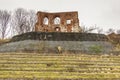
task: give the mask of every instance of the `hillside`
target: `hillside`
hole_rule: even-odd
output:
[[[76,54],[66,54],[68,53],[60,54],[46,54],[26,53],[0,53],[0,79],[3,80],[3,79],[6,80],[119,80],[120,78],[120,64],[119,59],[120,61],[120,56],[119,56],[111,55],[113,56],[107,55],[94,55]]]
[[[61,32],[63,33],[59,32],[29,32],[27,33],[26,33],[19,35],[14,36],[10,41],[8,41],[10,42],[0,46],[0,52],[48,52],[46,53],[54,52],[54,53],[58,52],[58,47],[61,47],[62,51],[62,52],[66,52],[66,51],[70,52],[79,53],[77,52],[86,53],[109,53],[113,50],[113,46],[108,40],[107,36],[106,36],[103,34],[86,33],[69,33]]]

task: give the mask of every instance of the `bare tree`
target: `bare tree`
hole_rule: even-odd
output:
[[[100,34],[104,31],[103,30],[102,28],[97,28],[97,33]]]
[[[7,30],[11,28],[9,27],[8,26],[11,15],[10,12],[9,12],[5,10],[1,10],[0,13],[0,26],[1,38],[4,39],[8,34],[10,30]]]
[[[82,26],[81,26],[83,34],[84,33],[89,33],[97,29],[99,29],[95,26],[87,27],[84,25]]]
[[[11,20],[11,25],[13,28],[14,35],[15,34],[20,34],[32,31],[34,30],[34,26],[36,22],[36,20],[37,20],[35,11],[31,10],[28,11],[22,8],[19,8],[14,12],[12,22]]]
[[[120,29],[116,31],[118,35],[119,34],[120,34]]]
[[[36,12],[32,10],[31,10],[27,12],[29,13],[28,14],[26,18],[27,18],[26,23],[26,30],[25,28],[26,32],[34,31],[35,24],[37,20]]]
[[[107,34],[110,34],[115,32],[115,30],[111,28],[109,30],[108,28]]]
[[[12,17],[13,17],[11,23],[12,28],[13,26],[13,30],[14,34],[20,34],[25,33],[26,21],[26,17],[28,14],[26,10],[22,8],[19,8],[16,10],[15,11]]]

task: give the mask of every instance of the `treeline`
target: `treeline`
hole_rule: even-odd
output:
[[[36,12],[33,10],[28,10],[21,8],[17,8],[19,9],[15,9],[12,13],[12,11],[4,10],[0,10],[0,38],[3,39],[9,37],[11,37],[15,35],[23,33],[32,31],[34,30],[34,26],[37,20],[36,16]]]
[[[79,26],[82,28],[82,32],[85,33],[93,33],[94,32],[100,34],[107,34],[108,35],[112,33],[119,34],[120,34],[120,29],[116,29],[110,28],[106,31],[104,31],[104,29],[100,27],[95,26],[97,25],[93,26],[87,27],[84,25]]]

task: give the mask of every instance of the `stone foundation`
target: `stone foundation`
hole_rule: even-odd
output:
[[[66,51],[78,53],[96,53],[96,51],[99,53],[108,53],[112,51],[113,45],[112,47],[111,43],[103,41],[80,41],[82,42],[78,41],[47,41],[31,40],[26,40],[22,41],[14,42],[3,44],[5,45],[0,46],[0,52],[38,52],[45,53],[43,52],[48,53],[53,53],[51,52],[57,53],[58,51],[58,46],[61,47],[62,52],[66,52]]]

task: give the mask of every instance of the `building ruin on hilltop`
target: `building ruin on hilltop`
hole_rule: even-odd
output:
[[[35,31],[46,32],[81,32],[81,29],[79,25],[78,12],[77,11],[71,12],[65,12],[53,13],[43,12],[39,11],[38,13],[37,11],[38,20],[36,24],[35,25]]]
[[[0,47],[0,52],[14,52],[18,51],[25,52],[30,52],[47,53],[60,53],[58,47],[62,49],[61,50],[62,52],[83,53],[103,53],[113,53],[113,45],[108,41],[108,37],[107,36],[103,34],[89,33],[85,33],[81,32],[81,28],[79,26],[78,12],[69,12],[53,13],[41,12],[37,12],[38,20],[35,26],[35,31],[29,32],[14,36],[9,42],[11,42],[4,45],[2,44]],[[7,50],[5,49],[8,48]],[[14,42],[16,43],[13,43]]]

